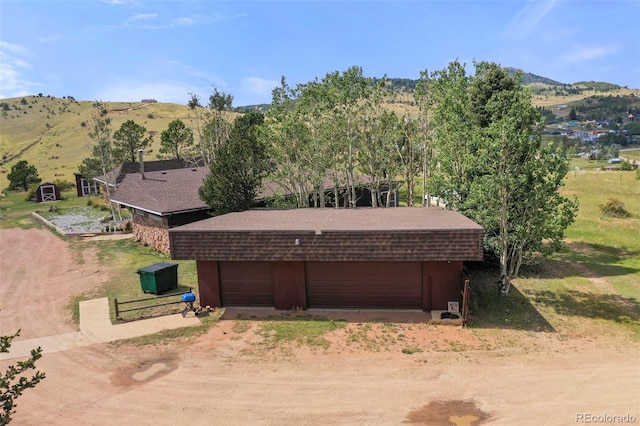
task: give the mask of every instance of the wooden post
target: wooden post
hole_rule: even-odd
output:
[[[464,327],[466,324],[468,317],[468,308],[470,291],[469,286],[469,279],[466,279],[464,282],[463,298],[462,307],[462,321],[461,325]]]
[[[117,298],[114,298],[114,304],[115,318],[117,322],[119,319],[119,314],[118,303]]]

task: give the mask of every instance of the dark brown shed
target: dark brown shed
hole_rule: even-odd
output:
[[[53,201],[57,201],[61,199],[61,195],[58,186],[53,183],[49,182],[45,182],[40,184],[37,189],[35,194],[35,198],[37,202]]]
[[[447,309],[447,301],[460,301],[461,280],[463,261],[483,260],[483,230],[479,225],[459,213],[438,208],[358,208],[343,209],[252,210],[215,217],[174,228],[169,231],[172,259],[196,259],[201,303],[212,306],[234,305],[253,306],[272,306],[278,309],[322,307]]]

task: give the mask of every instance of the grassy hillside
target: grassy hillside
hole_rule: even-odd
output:
[[[0,100],[0,189],[8,187],[7,174],[17,161],[25,160],[36,166],[43,180],[48,181],[59,179],[72,182],[82,160],[91,154],[91,141],[85,124],[89,123],[93,108],[93,101],[77,101],[72,98],[57,98],[46,96],[27,96],[23,97]],[[145,157],[150,160],[156,159],[160,145],[160,134],[175,119],[182,119],[188,126],[192,125],[190,109],[185,105],[162,103],[149,104],[129,102],[124,103],[106,102],[112,122],[113,131],[117,130],[127,119],[145,127],[153,137],[152,149]],[[640,102],[640,90],[623,88],[606,83],[585,82],[570,86],[550,86],[540,82],[534,82],[533,105],[547,107],[559,116],[569,114],[571,106],[594,96],[632,96]],[[410,92],[400,91],[394,103],[387,107],[400,115],[418,116],[418,109]],[[405,86],[409,85],[406,79],[397,79]]]
[[[73,174],[82,160],[91,154],[91,140],[88,135],[88,129],[84,124],[89,123],[93,108],[93,101],[77,101],[70,99],[30,96],[26,97],[1,100],[0,119],[0,157],[2,161],[0,168],[0,188],[5,188],[8,183],[6,176],[11,167],[19,160],[25,160],[36,166],[41,177],[45,180],[60,179],[70,181],[74,180]],[[158,103],[154,104],[106,102],[114,132],[127,120],[132,120],[145,127],[153,137],[152,153],[147,154],[147,159],[155,159],[160,145],[160,134],[172,120],[179,119],[190,125],[189,108],[185,105]]]

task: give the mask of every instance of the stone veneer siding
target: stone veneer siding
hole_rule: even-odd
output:
[[[164,221],[160,222],[156,220],[135,214],[133,216],[133,235],[134,239],[150,246],[162,252],[166,253],[170,253],[170,248],[168,228]]]

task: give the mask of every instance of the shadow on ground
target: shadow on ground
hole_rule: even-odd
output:
[[[577,290],[564,290],[560,293],[546,290],[528,291],[527,294],[538,304],[552,308],[557,313],[561,315],[572,316],[579,316],[587,318],[608,320],[623,324],[630,324],[640,322],[640,303],[634,299],[615,294],[604,294],[585,292]]]
[[[627,258],[640,258],[640,252],[631,252],[608,246],[599,244],[591,244],[574,242],[569,244],[568,248],[554,255],[554,258],[545,261],[544,268],[538,268],[545,278],[556,278],[561,279],[577,275],[589,277],[600,277],[604,278],[608,277],[629,275],[640,273],[639,269],[619,265],[620,259]]]
[[[539,332],[556,332],[554,328],[531,302],[529,298],[520,291],[516,286],[512,284],[508,296],[501,296],[496,288],[490,288],[480,285],[473,290],[470,305],[471,314],[467,326],[474,328],[493,328],[521,330]]]

